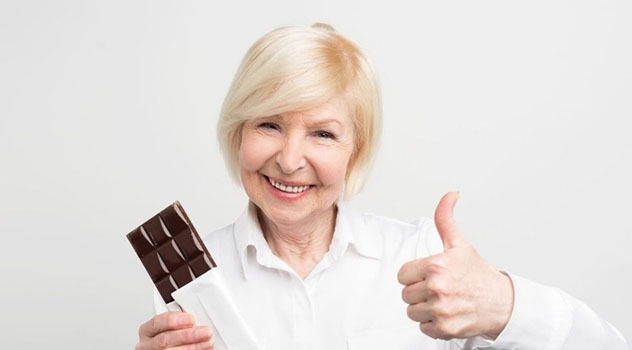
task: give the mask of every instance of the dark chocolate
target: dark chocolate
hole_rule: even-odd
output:
[[[148,220],[140,226],[126,235],[128,239],[163,299],[167,303],[173,301],[172,292],[185,285],[209,270],[216,267],[215,263],[180,203],[177,201]]]

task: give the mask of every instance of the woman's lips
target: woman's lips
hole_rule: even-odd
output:
[[[290,193],[300,193],[304,192],[309,189],[312,185],[294,185],[284,184],[280,182],[274,180],[267,176],[264,176],[269,183],[275,188],[283,192]]]

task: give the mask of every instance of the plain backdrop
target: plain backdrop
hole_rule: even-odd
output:
[[[364,191],[351,202],[360,209],[408,221],[431,215],[442,193],[456,188],[462,192],[455,216],[470,239],[488,261],[499,268],[563,289],[587,303],[631,339],[632,258],[630,254],[632,198],[632,3],[628,1],[374,1],[119,1],[0,1],[0,269],[0,328],[2,349],[130,349],[137,341],[137,327],[152,316],[150,281],[124,235],[175,200],[181,200],[199,231],[206,233],[232,222],[246,206],[247,198],[227,174],[215,139],[215,124],[222,100],[243,54],[258,37],[278,26],[328,22],[361,44],[377,66],[382,86],[384,106],[383,135],[377,160]]]

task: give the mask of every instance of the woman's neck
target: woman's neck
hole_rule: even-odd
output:
[[[337,209],[335,205],[331,209],[318,216],[311,218],[309,222],[289,226],[276,224],[270,220],[259,210],[256,211],[265,238],[273,253],[284,261],[304,280],[327,252],[329,248],[334,232]]]

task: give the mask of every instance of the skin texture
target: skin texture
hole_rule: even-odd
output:
[[[497,338],[508,322],[513,308],[513,287],[509,277],[493,268],[481,257],[473,246],[464,238],[453,217],[453,210],[459,194],[452,192],[445,195],[437,206],[435,214],[435,223],[444,245],[444,253],[414,260],[403,265],[398,274],[398,281],[405,286],[402,292],[402,298],[408,305],[408,316],[413,320],[419,322],[421,331],[433,338],[447,339],[483,336],[492,339]]]

